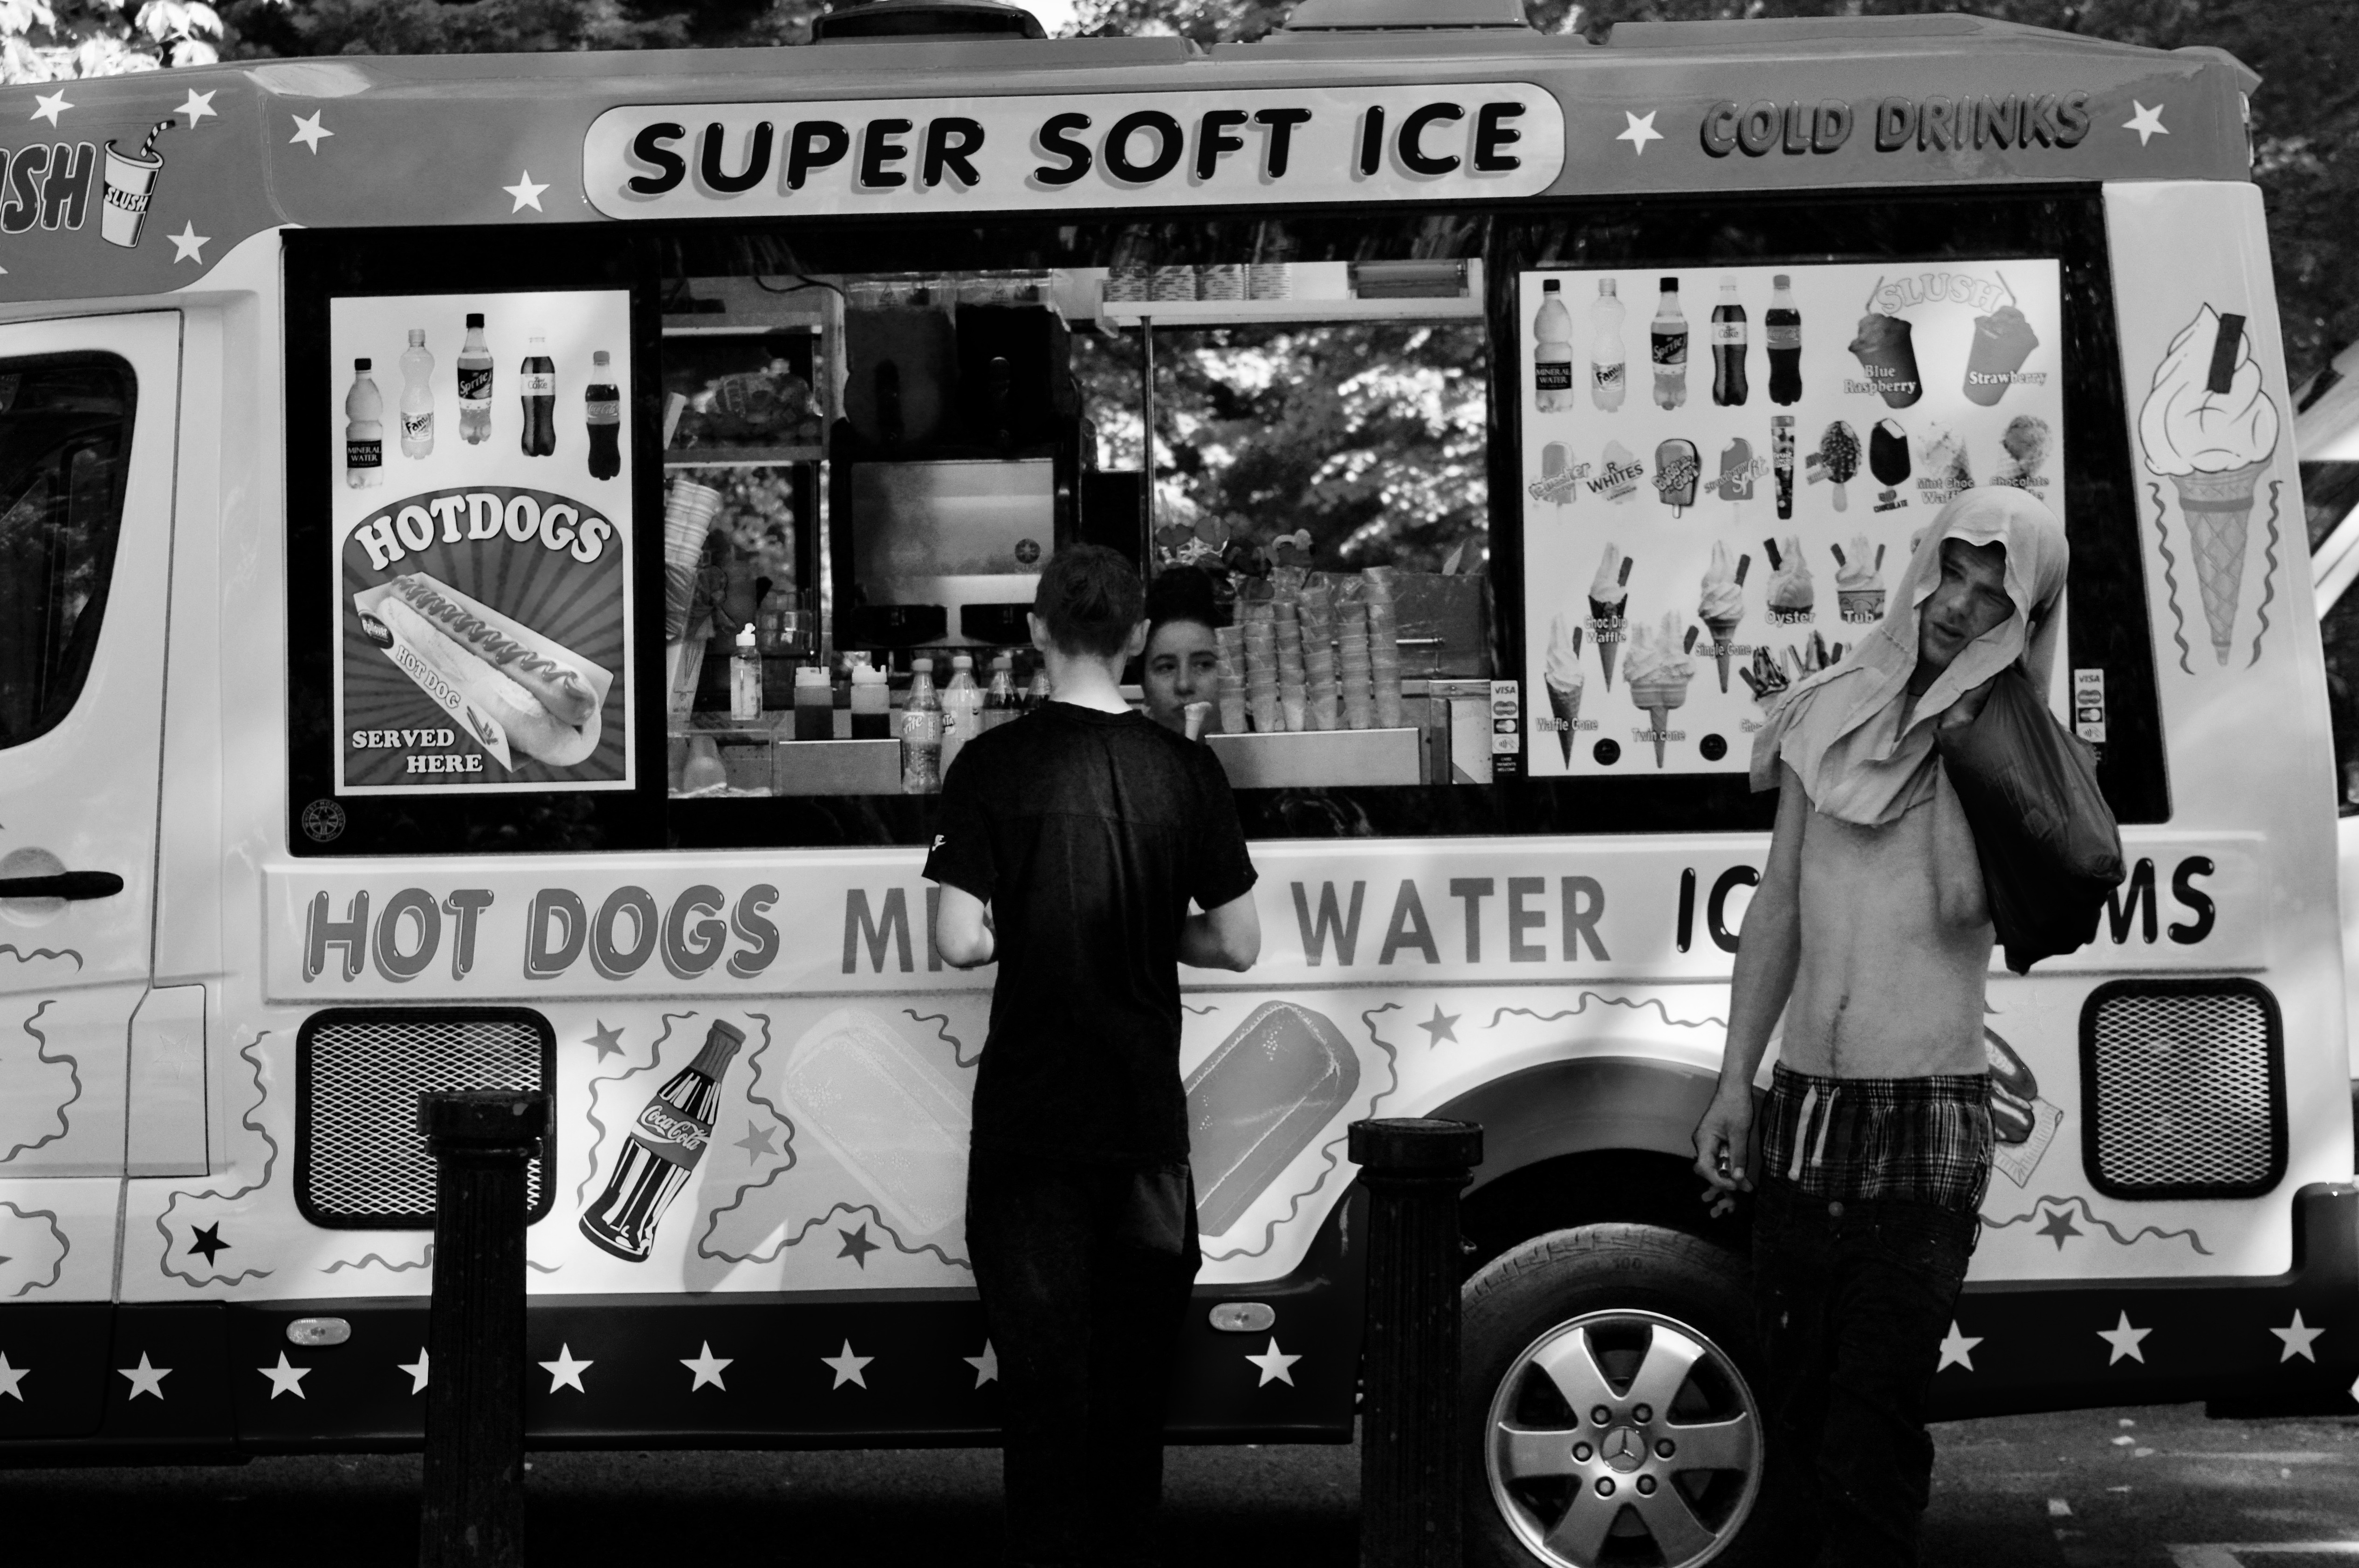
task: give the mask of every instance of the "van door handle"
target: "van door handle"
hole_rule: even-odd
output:
[[[72,871],[49,876],[0,877],[0,898],[56,898],[74,900],[107,898],[123,892],[125,884],[117,874],[96,871]]]

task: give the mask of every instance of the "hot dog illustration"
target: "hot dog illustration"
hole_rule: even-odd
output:
[[[354,597],[367,631],[419,685],[462,723],[504,766],[512,767],[511,746],[552,766],[569,767],[585,760],[597,746],[601,710],[612,674],[428,574],[408,573]]]
[[[2030,1138],[2038,1122],[2034,1105],[2039,1092],[2036,1076],[2003,1038],[1986,1028],[1984,1035],[1990,1079],[1989,1104],[1995,1136],[2000,1143],[2023,1144]]]

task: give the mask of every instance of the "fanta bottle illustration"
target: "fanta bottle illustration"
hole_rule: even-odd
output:
[[[1572,379],[1573,355],[1571,318],[1560,298],[1559,279],[1549,278],[1542,282],[1543,300],[1536,317],[1533,361],[1537,409],[1541,412],[1570,411],[1577,406]]]
[[[594,351],[592,380],[583,396],[589,450],[589,473],[593,479],[603,480],[615,477],[621,470],[619,438],[621,406],[618,387],[613,382],[608,351]]]
[[[556,452],[556,373],[543,336],[535,333],[529,340],[528,353],[520,368],[519,394],[524,421],[521,448],[524,456],[551,456]]]
[[[484,444],[491,435],[491,404],[494,378],[494,363],[484,337],[484,316],[481,313],[466,314],[466,335],[456,363],[461,435],[467,444]]]
[[[343,404],[348,419],[345,444],[345,463],[348,486],[354,488],[377,487],[383,484],[384,428],[382,420],[384,407],[381,393],[371,376],[372,361],[367,358],[355,359],[355,380]]]
[[[423,329],[409,329],[408,345],[398,363],[404,380],[399,404],[401,452],[406,458],[419,459],[429,455],[434,446],[434,414],[431,378],[434,366],[433,356],[426,347]]]
[[[1619,297],[1615,278],[1600,278],[1598,295],[1593,305],[1592,396],[1596,407],[1603,411],[1616,411],[1622,407],[1626,389],[1626,352],[1622,333],[1626,310]]]

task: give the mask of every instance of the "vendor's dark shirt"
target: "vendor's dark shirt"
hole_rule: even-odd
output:
[[[1116,715],[1052,702],[1031,714],[978,735],[962,748],[944,784],[938,832],[924,874],[992,904],[998,974],[973,1110],[975,1148],[1084,1160],[1165,1161],[1188,1156],[1185,1101],[1177,1066],[1181,1026],[1177,942],[1190,900],[1210,910],[1248,893],[1256,879],[1225,776],[1213,752],[1135,713]]]

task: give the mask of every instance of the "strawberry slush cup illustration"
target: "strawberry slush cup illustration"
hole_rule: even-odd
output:
[[[152,199],[156,179],[165,161],[154,149],[160,133],[174,126],[177,121],[168,117],[154,125],[136,153],[123,153],[112,140],[107,142],[102,209],[102,235],[107,243],[125,248],[136,247]]]
[[[2242,315],[2216,313],[2208,302],[2171,342],[2155,375],[2137,422],[2146,467],[2174,484],[2192,541],[2201,598],[2217,660],[2228,663],[2244,570],[2253,493],[2277,443],[2279,413],[2265,391]]]
[[[602,1194],[580,1217],[581,1232],[597,1247],[629,1262],[642,1262],[650,1255],[656,1232],[669,1206],[696,1168],[710,1140],[720,1097],[720,1083],[745,1036],[727,1021],[714,1020],[697,1056],[658,1090],[637,1116]]]

